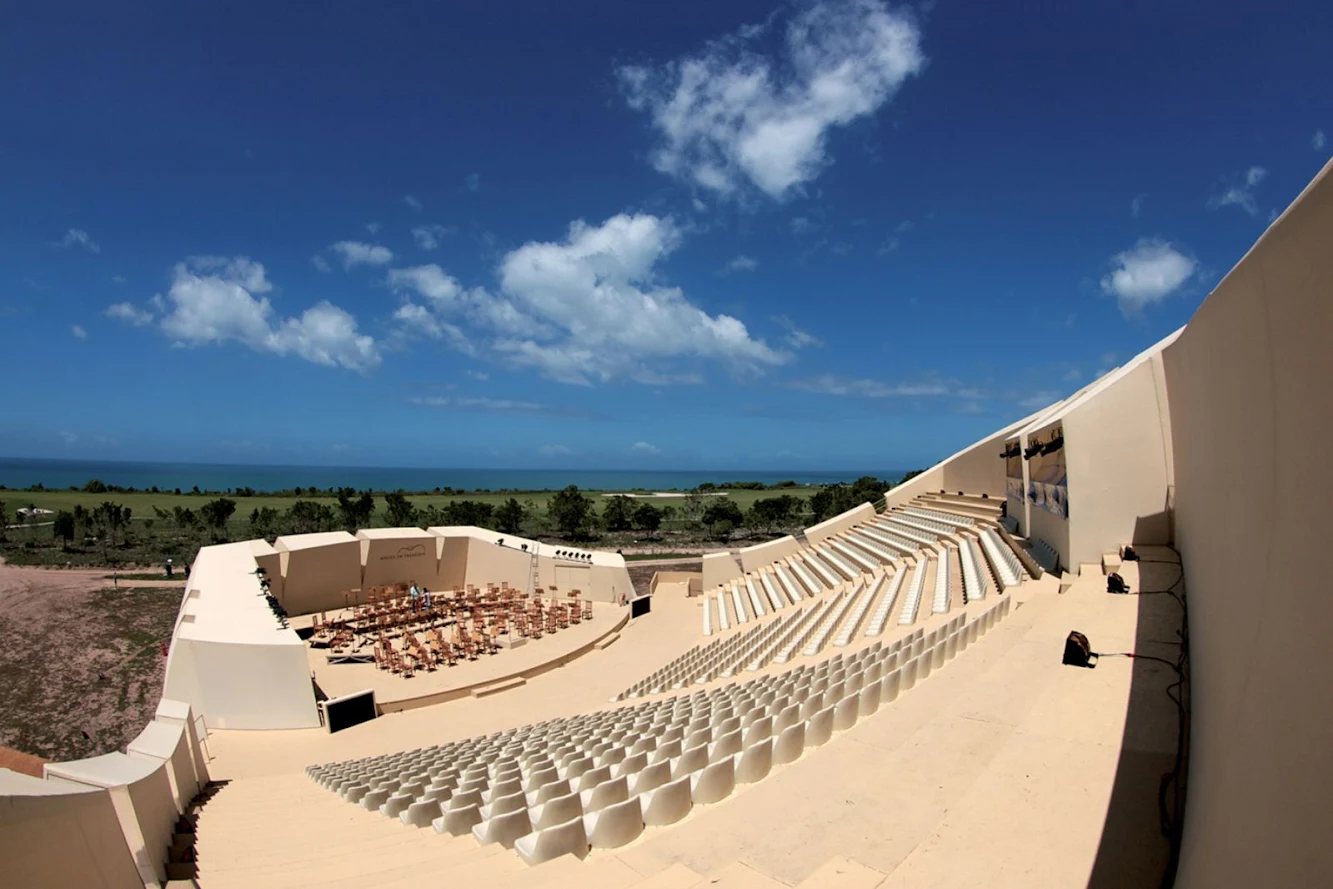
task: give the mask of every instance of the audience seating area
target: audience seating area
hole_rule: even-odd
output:
[[[456,835],[471,834],[477,842],[511,848],[529,865],[569,854],[584,858],[592,848],[614,848],[633,841],[648,828],[676,823],[696,807],[720,803],[742,785],[761,781],[776,767],[798,759],[805,749],[821,746],[929,676],[1009,613],[1012,600],[1006,596],[985,609],[961,613],[929,633],[920,628],[889,645],[875,643],[855,653],[737,683],[582,716],[562,718],[436,747],[309,767],[306,774],[350,803],[413,827]],[[885,583],[883,577],[858,596],[837,596],[803,611],[827,610],[833,602],[844,613],[854,601],[867,604]]]

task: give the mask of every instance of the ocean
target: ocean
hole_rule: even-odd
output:
[[[0,457],[0,485],[15,491],[39,484],[49,489],[79,488],[93,478],[117,487],[173,489],[215,491],[247,487],[259,491],[289,490],[296,487],[325,489],[346,486],[358,489],[424,491],[447,487],[463,490],[524,491],[557,490],[571,484],[586,490],[688,490],[707,482],[755,481],[770,484],[790,479],[802,484],[827,484],[853,481],[865,474],[896,482],[905,470],[873,470],[840,472],[727,470],[592,470],[399,468],[379,467],[275,466],[226,464],[125,462],[8,458]]]

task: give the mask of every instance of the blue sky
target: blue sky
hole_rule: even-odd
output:
[[[1233,8],[1205,2],[890,5],[876,2],[559,2],[293,4],[28,4],[0,28],[0,341],[9,374],[0,396],[0,456],[456,467],[903,468],[925,465],[1080,386],[1175,329],[1333,153],[1333,11],[1321,2]]]

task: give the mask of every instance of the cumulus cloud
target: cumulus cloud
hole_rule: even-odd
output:
[[[1212,210],[1228,206],[1238,206],[1250,215],[1257,215],[1258,211],[1256,188],[1267,177],[1267,170],[1259,166],[1252,166],[1242,174],[1231,179],[1231,184],[1218,194],[1209,199],[1208,205]]]
[[[357,265],[383,266],[393,261],[393,254],[387,247],[354,241],[339,241],[329,248],[341,256],[345,268],[349,269]]]
[[[1142,310],[1145,306],[1161,301],[1191,278],[1197,267],[1196,261],[1170,243],[1154,239],[1141,239],[1131,248],[1112,257],[1112,270],[1100,280],[1103,292],[1115,296],[1122,311],[1128,314]]]
[[[138,308],[128,302],[122,302],[109,306],[105,311],[106,316],[120,320],[135,326],[145,326],[152,323],[155,315],[150,311]]]
[[[323,300],[296,317],[279,318],[266,294],[273,289],[261,264],[246,257],[195,256],[175,266],[166,299],[153,298],[162,313],[160,329],[180,345],[195,346],[211,343],[239,342],[253,350],[278,355],[294,355],[315,363],[363,371],[379,365],[381,359],[374,338],[359,333],[355,319],[344,310]],[[154,314],[124,302],[110,307],[106,314],[140,326],[153,322]]]
[[[654,455],[662,453],[659,447],[644,441],[637,441],[630,449],[637,453],[652,454]]]
[[[437,224],[412,227],[411,232],[418,247],[424,250],[436,250],[440,245],[441,239],[453,233],[455,229]]]
[[[545,456],[566,455],[574,453],[569,447],[559,444],[547,444],[538,448],[538,453]]]
[[[1320,129],[1315,132],[1311,140],[1313,150],[1318,151],[1322,151],[1326,148],[1327,141],[1325,133]]]
[[[365,225],[367,232],[373,236],[379,232],[382,228],[382,223],[373,220]]]
[[[100,253],[101,247],[93,241],[87,232],[80,229],[70,228],[61,241],[57,242],[57,245],[65,248],[80,247],[92,253]]]
[[[312,257],[311,261],[313,266],[322,273],[330,272],[332,268],[326,259],[321,255],[317,254]]]
[[[421,210],[423,206],[422,202],[412,195],[405,195],[403,199],[404,203],[410,208],[417,211]]]
[[[646,382],[693,381],[698,375],[673,368],[674,361],[711,358],[739,370],[756,370],[786,362],[790,356],[751,336],[743,322],[726,315],[711,315],[691,303],[680,289],[661,282],[657,264],[679,245],[682,234],[671,218],[620,214],[596,226],[576,220],[562,241],[530,242],[506,254],[500,262],[498,292],[479,287],[466,288],[436,264],[392,270],[387,278],[391,288],[441,318],[473,328],[471,339],[485,342],[489,353],[511,366],[532,368],[553,380],[584,385],[621,377]]]
[[[549,405],[521,400],[495,398],[480,396],[419,396],[407,399],[409,403],[425,407],[470,411],[488,413],[501,413],[540,416],[563,416],[572,413]]]
[[[733,194],[746,182],[775,200],[785,198],[816,178],[830,162],[827,145],[829,132],[875,113],[891,99],[908,78],[920,72],[925,64],[918,25],[908,13],[888,8],[881,0],[827,0],[804,7],[787,21],[780,50],[773,56],[764,55],[758,46],[769,25],[750,26],[705,46],[700,52],[656,66],[624,66],[616,72],[629,107],[647,114],[660,141],[650,157],[657,170],[718,194]]]
[[[731,260],[724,266],[722,270],[724,274],[742,271],[751,271],[757,268],[759,264],[758,260],[745,255],[738,255]]]
[[[72,335],[77,339],[82,340],[87,340],[87,334],[85,330],[82,326],[76,324],[72,326],[71,331]]]
[[[823,347],[823,341],[817,337],[798,327],[792,319],[785,315],[777,315],[771,320],[785,328],[788,332],[785,338],[788,344],[795,349],[800,349],[812,346]]]

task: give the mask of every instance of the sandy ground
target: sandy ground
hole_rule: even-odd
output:
[[[160,695],[165,661],[160,654],[160,644],[169,640],[184,581],[121,581],[119,590],[114,590],[105,570],[62,570],[9,566],[0,561],[0,688],[4,688],[4,705],[0,707],[0,744],[53,759],[100,754],[123,748],[152,716]]]

